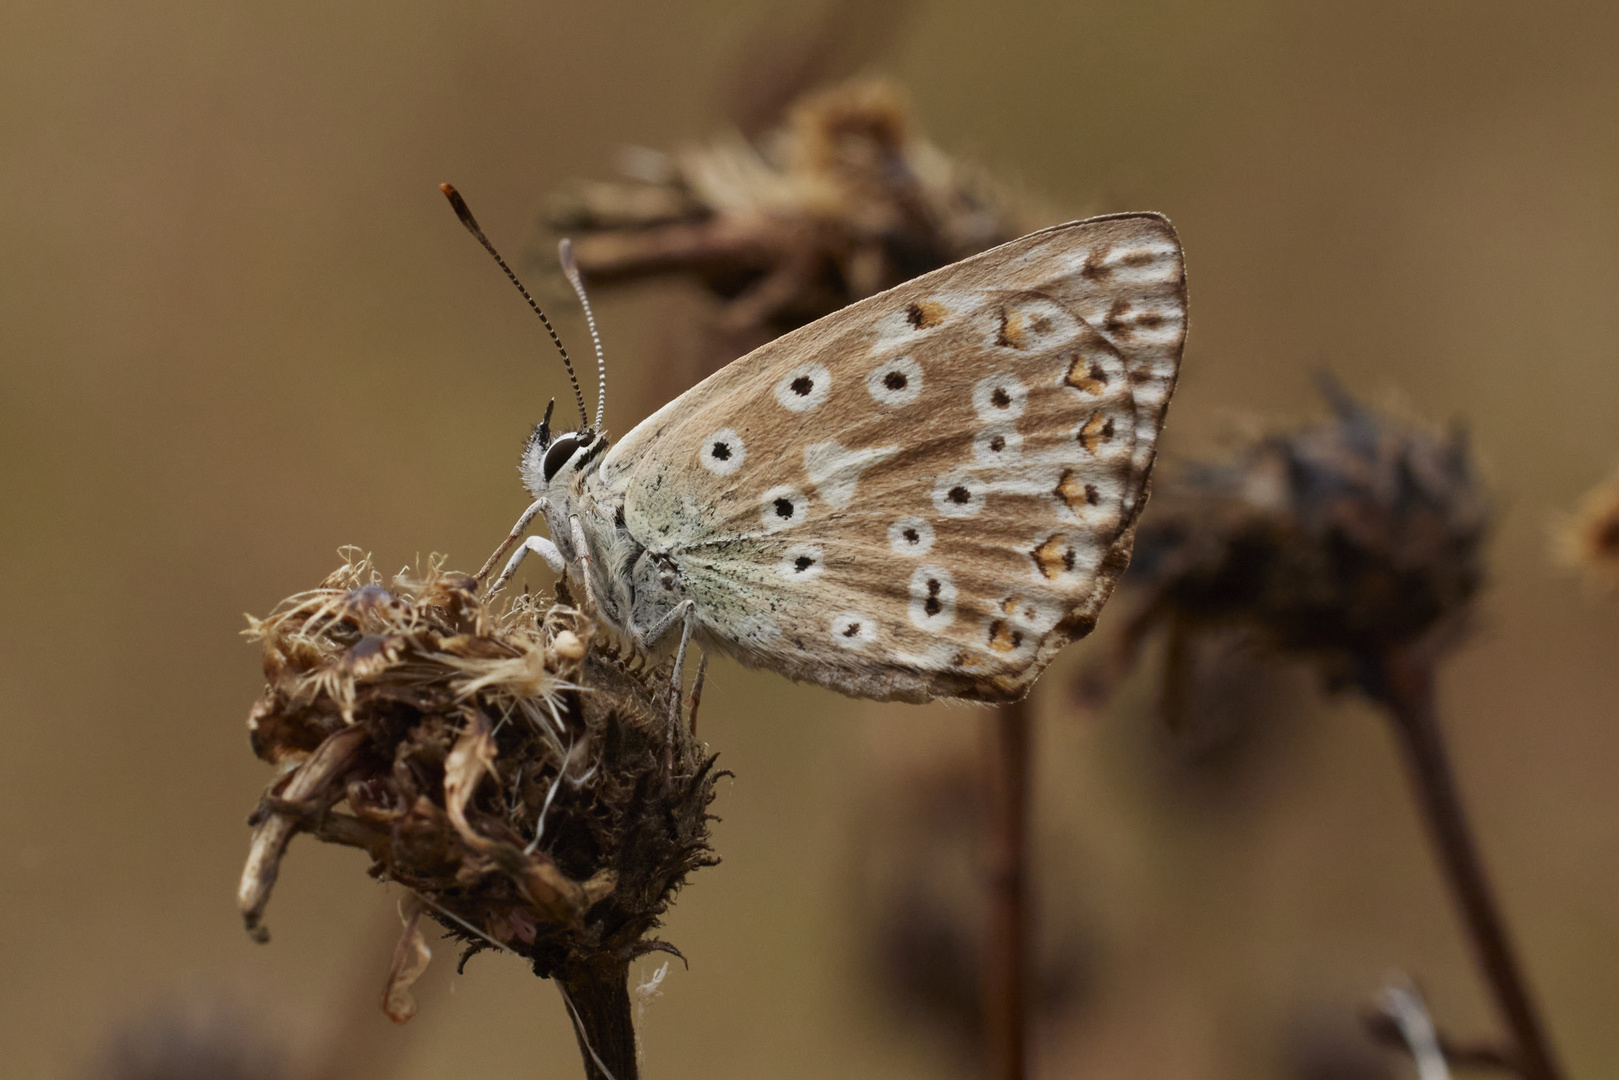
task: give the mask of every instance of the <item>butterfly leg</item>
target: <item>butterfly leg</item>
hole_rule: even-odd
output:
[[[680,708],[682,701],[680,690],[682,666],[677,660],[671,693],[670,727],[669,736],[665,743],[664,754],[664,770],[672,775],[675,767],[675,752],[679,742]],[[696,724],[708,663],[708,653],[699,646],[699,659],[691,693],[687,700],[690,736],[695,740],[697,731]],[[686,624],[688,629],[683,635],[681,650],[682,655],[689,636],[690,619]]]
[[[683,626],[676,653],[672,678],[671,697],[671,723],[678,719],[681,699],[681,685],[684,661],[693,630],[695,602],[685,598],[645,629],[636,626],[632,619],[628,628],[632,643],[637,650],[643,653],[650,653],[653,647],[679,622]]]
[[[600,613],[594,586],[592,560],[579,515],[571,515],[570,520],[571,533],[577,560],[580,564],[581,576],[584,586],[588,614],[595,616]]]
[[[538,553],[547,563],[553,571],[560,573],[564,571],[566,563],[560,551],[552,541],[543,537],[533,536],[527,538],[512,556],[490,591],[491,596],[499,592],[507,583],[530,552]]]
[[[679,725],[682,700],[682,681],[687,649],[691,638],[694,606],[692,601],[686,599],[671,612],[671,617],[684,608],[680,640],[677,649],[671,679],[670,725],[672,729]]]
[[[682,658],[692,630],[692,616],[695,609],[694,601],[686,599],[678,603],[649,627],[644,630],[631,624],[629,629],[632,640],[636,648],[643,653],[649,652],[677,622],[685,622],[679,649]]]
[[[708,657],[707,652],[699,648],[699,661],[689,701],[689,719],[691,736],[695,739],[698,712],[705,680]]]
[[[508,535],[486,561],[474,577],[479,581],[485,580],[494,566],[510,547],[521,539],[534,519],[549,509],[550,505],[548,500],[541,498],[534,501],[522,514]]]

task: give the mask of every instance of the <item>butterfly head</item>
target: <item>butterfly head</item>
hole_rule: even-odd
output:
[[[553,435],[550,424],[554,403],[554,399],[548,407],[544,418],[532,431],[524,451],[520,468],[525,485],[534,496],[555,498],[569,490],[574,479],[596,465],[609,443],[605,435],[589,427]]]
[[[525,485],[536,498],[549,497],[554,500],[570,491],[607,448],[608,440],[600,431],[605,410],[606,378],[605,358],[592,311],[568,239],[559,242],[559,261],[581,304],[594,345],[599,376],[597,406],[594,422],[590,420],[571,359],[546,315],[481,230],[462,197],[448,183],[440,186],[463,225],[484,246],[544,325],[563,361],[580,411],[581,425],[578,430],[553,437],[550,422],[555,403],[552,399],[540,424],[535,427],[526,445],[520,467]]]

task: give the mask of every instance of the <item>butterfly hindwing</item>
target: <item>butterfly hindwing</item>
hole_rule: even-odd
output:
[[[625,524],[637,541],[678,569],[678,597],[694,599],[699,629],[744,662],[869,698],[1006,698],[1020,695],[1061,645],[1088,631],[1124,565],[1130,529],[1142,500],[1184,333],[1184,292],[1179,246],[1163,218],[1135,215],[1076,223],[1037,233],[863,301],[755,350],[683,395],[632,431],[602,462],[601,480],[622,499]]]

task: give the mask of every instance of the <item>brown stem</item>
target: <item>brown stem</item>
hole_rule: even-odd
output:
[[[611,958],[569,964],[554,976],[562,988],[583,1059],[586,1080],[638,1080],[636,1045],[627,984],[628,963]]]
[[[982,986],[987,1074],[994,1080],[1022,1080],[1027,1075],[1028,959],[1028,829],[1030,724],[1027,700],[1000,705],[993,716],[993,751],[989,756],[992,779],[989,789],[992,802],[992,847],[989,870],[989,929]]]
[[[1432,661],[1424,656],[1406,652],[1392,654],[1384,663],[1385,702],[1395,721],[1415,791],[1453,896],[1460,907],[1478,960],[1516,1045],[1518,1062],[1525,1080],[1559,1080],[1561,1074],[1516,959],[1465,814],[1437,718]]]

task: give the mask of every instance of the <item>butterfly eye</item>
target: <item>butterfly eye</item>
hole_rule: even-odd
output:
[[[581,444],[579,436],[575,434],[566,434],[557,438],[546,453],[543,465],[543,475],[548,484],[557,473],[577,452]]]

